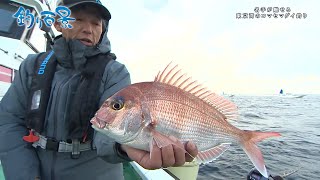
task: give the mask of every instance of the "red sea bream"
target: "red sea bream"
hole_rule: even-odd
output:
[[[218,157],[229,148],[231,143],[236,143],[240,145],[246,153],[254,165],[263,176],[268,177],[262,154],[256,143],[266,138],[276,136],[280,136],[280,134],[275,132],[268,132],[248,131],[239,129],[228,122],[237,118],[237,106],[228,100],[213,93],[194,81],[181,74],[180,70],[177,70],[177,65],[172,68],[168,65],[164,70],[158,74],[153,82],[143,82],[130,85],[116,93],[105,101],[94,117],[91,121],[95,129],[115,139],[117,142],[148,151],[152,151],[152,145],[154,141],[159,148],[176,143],[168,136],[173,136],[183,142],[192,141],[198,146],[199,153],[196,159],[199,163],[207,163],[212,161]]]

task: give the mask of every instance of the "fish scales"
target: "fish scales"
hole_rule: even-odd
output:
[[[145,100],[149,107],[150,111],[154,112],[158,120],[156,129],[168,135],[176,134],[181,141],[198,141],[199,137],[206,139],[206,143],[211,139],[211,147],[219,143],[218,138],[213,139],[212,134],[219,134],[223,140],[228,139],[232,139],[227,131],[231,131],[235,133],[241,133],[236,128],[229,125],[223,118],[225,118],[222,114],[218,112],[201,99],[195,98],[190,94],[174,87],[163,84],[150,83],[151,88],[145,88],[150,91],[141,92],[147,97]],[[145,83],[140,86],[147,86]],[[199,145],[198,148],[203,149]],[[171,92],[175,90],[175,93]],[[220,124],[226,124],[226,126]]]

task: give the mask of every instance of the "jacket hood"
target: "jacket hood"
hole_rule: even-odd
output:
[[[53,47],[54,53],[57,58],[58,63],[62,66],[68,68],[73,68],[77,70],[81,69],[85,64],[88,58],[99,54],[103,54],[111,51],[111,47],[110,42],[107,36],[107,27],[106,30],[102,33],[102,37],[100,41],[97,45],[93,46],[90,47],[83,44],[78,40],[76,39],[66,39],[61,35],[60,35],[55,38]]]

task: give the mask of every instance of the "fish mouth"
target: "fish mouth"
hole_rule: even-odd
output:
[[[102,120],[96,117],[95,117],[91,120],[89,121],[96,127],[100,129],[102,129],[106,127],[106,123]]]

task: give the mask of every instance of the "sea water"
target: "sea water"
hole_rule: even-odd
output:
[[[298,171],[284,178],[290,180],[311,180],[320,179],[320,95],[307,95],[301,98],[296,98],[293,96],[238,96],[236,95],[231,97],[227,97],[237,105],[239,109],[239,120],[231,123],[241,129],[249,130],[272,131],[281,133],[281,137],[266,139],[259,143],[258,146],[261,150],[264,156],[265,163],[268,171],[271,175],[282,175],[289,172],[297,170]],[[237,144],[233,144],[223,155],[213,162],[206,165],[201,165],[198,177],[199,180],[215,179],[219,180],[246,179],[247,174],[253,167],[253,165],[243,150]]]

